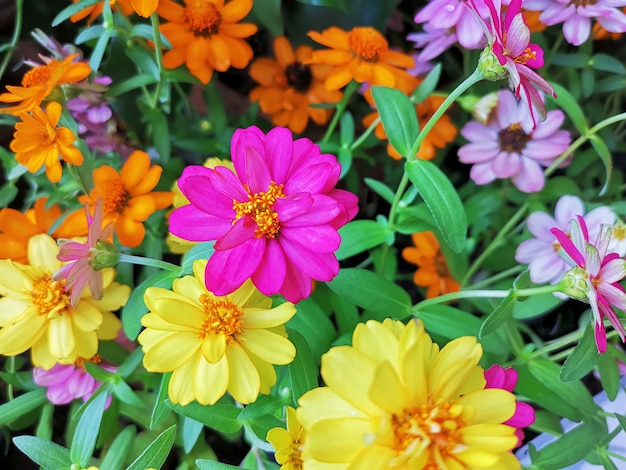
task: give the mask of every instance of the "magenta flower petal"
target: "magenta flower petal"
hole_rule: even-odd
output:
[[[290,131],[286,128],[276,127],[269,131],[266,137],[265,145],[268,155],[272,155],[273,159],[269,160],[270,171],[273,181],[279,184],[283,184],[287,179],[292,164],[293,156],[293,145],[284,145],[285,141],[290,140],[291,136]]]
[[[339,271],[339,264],[333,253],[316,253],[309,251],[307,247],[300,243],[285,238],[281,241],[281,245],[287,257],[291,260],[295,267],[311,277],[315,275],[317,279],[327,282],[333,279]]]
[[[317,225],[319,226],[289,227],[285,227],[281,232],[283,236],[295,242],[297,242],[307,247],[310,251],[322,253],[324,252],[335,251],[340,247],[341,239],[336,229],[329,225]]]
[[[235,248],[225,251],[220,251],[216,250],[211,256],[207,264],[205,275],[205,281],[207,289],[219,296],[229,294],[238,288],[249,278],[253,275],[262,260],[266,242],[266,238],[250,238],[249,240]]]
[[[286,264],[286,259],[280,243],[275,240],[269,240],[267,244],[261,261],[258,267],[251,277],[253,283],[259,291],[267,295],[280,291],[285,281],[286,273],[287,269]]]
[[[232,225],[230,221],[207,213],[190,204],[174,210],[171,214],[169,220],[169,228],[171,233],[177,236],[187,240],[199,242],[203,241],[214,240],[224,235],[230,229]]]
[[[287,300],[294,303],[299,301],[299,300],[310,296],[312,289],[312,279],[308,276],[296,268],[294,264],[287,259],[286,264],[286,273],[284,282],[280,292]]]
[[[239,246],[254,237],[257,226],[254,222],[247,218],[240,218],[231,226],[229,230],[220,237],[216,242],[214,246],[215,249],[220,251],[229,250]]]

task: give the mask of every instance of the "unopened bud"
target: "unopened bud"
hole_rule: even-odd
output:
[[[508,71],[501,65],[497,56],[493,53],[490,44],[483,49],[478,62],[478,69],[485,79],[491,81],[496,81],[504,79],[508,76]]]

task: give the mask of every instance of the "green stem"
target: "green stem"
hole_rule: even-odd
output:
[[[369,136],[375,129],[377,125],[381,122],[380,116],[374,120],[374,122],[363,132],[364,133],[352,143],[349,148],[351,151],[355,149],[361,145]]]
[[[468,287],[468,289],[475,289],[482,288],[486,286],[490,285],[502,279],[505,279],[511,276],[519,274],[523,269],[521,265],[517,265],[506,270],[475,283]]]
[[[330,123],[328,128],[321,142],[327,142],[330,138],[334,131],[340,119],[344,112],[348,102],[353,93],[359,88],[361,84],[353,80],[346,86],[343,97],[341,101],[337,106]]]
[[[539,349],[538,349],[527,356],[527,360],[529,361],[534,358],[544,356],[549,354],[550,352],[560,350],[572,343],[579,341],[583,334],[584,330],[578,330],[567,334],[553,341]]]
[[[505,332],[508,340],[512,347],[515,356],[519,356],[521,352],[525,348],[525,343],[522,338],[518,329],[514,327],[510,321],[506,321],[503,326]]]
[[[606,455],[622,461],[626,461],[626,456],[617,454],[614,452],[608,451],[607,449],[606,454]]]
[[[139,256],[120,253],[119,256],[119,262],[122,262],[139,265],[155,267],[167,270],[178,273],[182,271],[181,267],[177,265],[161,260],[150,258],[143,257]]]
[[[15,365],[15,356],[10,356],[7,360],[7,372],[9,372],[9,374],[14,374],[16,370]],[[9,383],[7,383],[7,393],[8,401],[12,401],[14,398],[14,394],[13,385]]]
[[[504,298],[509,294],[509,290],[465,290],[446,294],[436,297],[424,300],[414,305],[411,312],[415,312],[426,307],[455,300],[466,298]]]
[[[160,78],[156,85],[155,90],[153,97],[153,101],[152,108],[156,109],[158,105],[161,86],[163,79],[163,73],[164,69],[163,62],[162,44],[161,37],[159,29],[159,15],[155,12],[150,16],[153,31],[155,51],[156,61],[158,66]]]
[[[9,64],[11,58],[17,46],[21,32],[23,13],[23,0],[16,0],[16,6],[15,23],[14,28],[9,47],[6,52],[0,65],[0,80],[3,76]]]

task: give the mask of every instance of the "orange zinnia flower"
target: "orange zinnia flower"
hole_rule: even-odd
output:
[[[413,234],[412,237],[415,247],[407,247],[403,249],[402,255],[405,260],[418,266],[418,268],[414,275],[414,283],[419,286],[423,287],[427,287],[426,298],[432,298],[440,295],[460,291],[460,284],[454,280],[449,272],[445,258],[440,249],[440,245],[432,232],[428,231]]]
[[[326,90],[337,90],[346,85],[353,79],[360,83],[368,82],[372,85],[381,85],[394,88],[396,84],[397,77],[404,78],[411,76],[404,69],[414,68],[414,59],[409,55],[400,52],[389,50],[388,43],[382,34],[372,27],[355,27],[349,32],[336,27],[331,27],[320,33],[313,31],[308,33],[309,37],[315,41],[332,49],[313,51],[310,63],[320,63],[334,66],[334,70],[328,76],[325,81]]]
[[[17,162],[27,167],[29,172],[36,173],[44,164],[46,167],[46,175],[51,182],[56,183],[60,181],[62,174],[62,168],[58,157],[67,162],[79,166],[83,163],[84,157],[74,145],[76,137],[70,129],[65,127],[57,127],[61,116],[62,108],[60,104],[55,102],[50,102],[47,106],[45,112],[39,107],[33,108],[32,114],[24,113],[20,115],[22,122],[17,123],[15,127],[14,139],[10,144],[11,150],[15,152]]]
[[[58,86],[83,80],[89,76],[91,69],[87,63],[74,61],[79,55],[73,54],[60,61],[52,58],[47,64],[35,67],[24,74],[21,86],[7,86],[8,93],[0,93],[0,102],[9,103],[17,103],[15,106],[0,108],[0,113],[18,115],[23,112],[28,112],[40,105],[53,91]]]
[[[425,138],[422,143],[415,156],[416,158],[424,160],[432,160],[436,155],[436,149],[441,149],[456,138],[457,130],[447,114],[443,114]],[[440,96],[430,96],[416,106],[416,111],[420,128],[423,128],[426,123],[443,102],[445,98]],[[369,126],[380,116],[377,110],[364,117],[362,122],[364,126]],[[381,140],[387,140],[387,135],[382,124],[383,123],[379,123],[374,130],[376,137]],[[393,158],[397,160],[403,158],[388,142],[387,147],[387,153]],[[371,106],[375,106],[370,88],[364,94],[365,99]],[[415,85],[411,88],[411,92],[421,82],[415,79],[411,82]],[[400,89],[408,94],[407,89]]]
[[[253,0],[233,0],[225,4],[224,0],[185,0],[185,6],[179,5],[170,0],[161,0],[158,9],[158,14],[169,22],[161,25],[160,30],[172,44],[173,49],[166,52],[163,57],[163,62],[166,68],[176,68],[186,63],[190,72],[204,84],[210,82],[214,70],[222,72],[232,67],[242,69],[246,67],[253,56],[253,50],[244,39],[257,32],[257,26],[250,23],[238,23],[251,11]]]
[[[48,233],[53,224],[61,217],[62,212],[58,205],[54,204],[48,209],[45,208],[48,197],[42,197],[37,199],[33,207],[24,213],[18,211],[14,209],[8,208],[0,210],[0,259],[11,259],[16,262],[27,264],[27,252],[28,242],[31,237],[38,234]],[[51,234],[55,238],[60,236],[61,228],[59,227]]]
[[[87,18],[87,23],[90,24],[102,14],[104,0],[101,2],[87,7],[71,16],[70,19],[74,23]],[[110,5],[113,12],[117,11],[118,7],[124,15],[130,15],[133,11],[133,7],[131,4],[131,0],[109,0]],[[76,3],[80,0],[73,0],[73,3]]]
[[[294,51],[288,40],[284,37],[277,37],[274,42],[274,51],[276,59],[262,58],[255,60],[250,67],[250,75],[260,86],[254,88],[250,93],[250,100],[259,102],[261,111],[271,116],[272,123],[277,126],[289,127],[292,132],[297,133],[303,132],[307,125],[310,117],[315,123],[322,125],[328,121],[332,113],[331,109],[316,108],[309,105],[324,103],[335,103],[341,100],[343,94],[338,91],[327,91],[323,85],[325,79],[333,68],[323,64],[307,65],[307,61],[311,58],[312,48],[308,46],[300,46]]]
[[[129,156],[119,173],[112,166],[102,165],[93,171],[94,189],[87,195],[82,196],[78,199],[83,205],[88,205],[92,214],[99,197],[103,200],[104,218],[102,222],[104,226],[111,222],[115,222],[115,231],[121,245],[128,247],[135,247],[141,244],[145,235],[144,221],[157,210],[165,208],[172,204],[173,196],[172,192],[156,192],[152,191],[159,181],[163,169],[157,165],[150,166],[150,159],[147,153],[137,150]],[[81,208],[68,216],[64,223],[66,229],[85,236],[88,228],[84,209]]]

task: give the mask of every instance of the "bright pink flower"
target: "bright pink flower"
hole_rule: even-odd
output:
[[[84,365],[84,360],[80,359],[77,364],[71,364],[67,365],[57,364],[48,370],[36,366],[33,370],[33,377],[36,384],[47,388],[46,394],[49,401],[55,405],[60,405],[67,404],[75,399],[80,398],[84,401],[88,400],[99,387],[102,383],[98,381],[85,370]],[[102,368],[110,372],[115,372],[117,368],[107,365],[101,365]],[[109,396],[106,402],[106,406],[109,406],[111,399]]]
[[[485,388],[498,388],[506,390],[512,393],[517,383],[518,377],[518,372],[511,368],[505,369],[498,365],[493,365],[483,373],[487,382]],[[518,438],[517,448],[522,444],[524,436],[522,429],[533,424],[535,420],[535,412],[532,406],[523,402],[517,401],[514,415],[507,421],[502,424],[516,428],[515,434]]]
[[[515,92],[517,99],[523,99],[527,102],[533,121],[536,127],[536,120],[533,110],[533,105],[540,113],[544,119],[546,110],[543,98],[537,89],[557,97],[552,87],[548,82],[531,69],[543,67],[543,51],[537,44],[530,44],[530,32],[521,12],[521,6],[522,0],[512,0],[508,6],[503,22],[502,15],[502,0],[484,0],[490,14],[490,26],[484,25],[488,41],[493,53],[507,73],[509,87]],[[469,5],[476,14],[477,18],[480,18],[479,11],[474,0],[469,0]]]
[[[85,207],[86,215],[89,227],[87,241],[82,243],[66,239],[58,239],[59,249],[57,257],[60,261],[69,263],[62,266],[53,276],[55,280],[66,279],[66,288],[70,293],[70,301],[72,306],[76,306],[85,288],[89,286],[93,298],[99,301],[102,297],[104,288],[102,271],[94,266],[94,259],[101,250],[96,246],[99,241],[108,241],[112,236],[114,228],[114,223],[110,223],[102,229],[103,215],[102,199],[98,199],[94,211],[93,218],[89,214],[89,209]]]
[[[199,166],[186,167],[177,184],[191,203],[175,210],[169,218],[170,232],[184,239],[197,242],[215,240],[215,251],[208,262],[206,270],[206,288],[217,295],[233,293],[248,277],[264,295],[279,293],[294,303],[310,295],[313,280],[330,281],[338,273],[339,265],[334,253],[341,241],[337,230],[357,214],[357,197],[346,191],[335,189],[341,170],[336,158],[328,154],[321,154],[318,146],[305,137],[294,141],[288,129],[277,127],[265,134],[256,127],[236,130],[231,141],[231,153],[235,173],[221,165],[212,169]]]
[[[626,277],[626,260],[620,258],[617,253],[607,253],[611,235],[611,227],[601,230],[594,244],[589,243],[589,233],[584,218],[579,216],[570,221],[570,237],[557,228],[552,228],[551,231],[558,241],[567,256],[567,260],[573,268],[565,274],[562,282],[570,281],[568,287],[562,291],[571,297],[589,302],[595,321],[595,340],[600,353],[605,352],[607,345],[604,318],[607,317],[618,332],[623,342],[626,337],[626,332],[614,309],[616,307],[623,312],[626,311],[626,294],[619,282]]]

